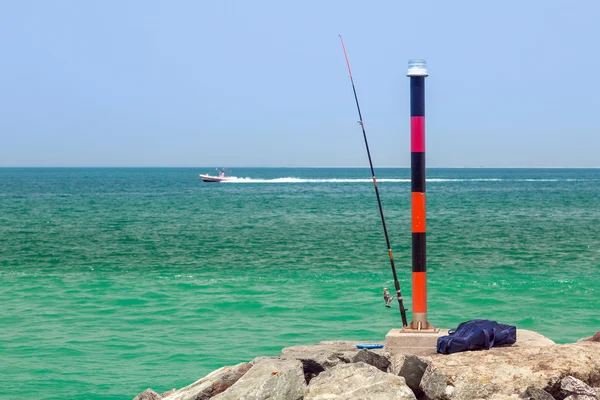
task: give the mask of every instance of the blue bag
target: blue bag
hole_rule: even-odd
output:
[[[438,338],[437,345],[437,353],[449,354],[463,351],[489,349],[494,346],[515,344],[516,340],[516,327],[514,326],[500,324],[494,321],[486,320],[472,320],[461,323],[455,330],[449,330],[449,335]]]

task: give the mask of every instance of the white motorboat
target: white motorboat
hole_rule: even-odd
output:
[[[231,176],[227,176],[226,173],[231,172],[227,169],[217,169],[219,172],[217,176],[213,176],[208,174],[200,174],[202,181],[207,182],[221,182],[233,180],[238,179],[237,177]]]

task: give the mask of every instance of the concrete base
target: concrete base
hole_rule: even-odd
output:
[[[437,329],[419,331],[410,329],[393,329],[388,332],[385,339],[384,350],[391,355],[400,354],[427,355],[432,355],[437,353],[437,340],[440,336],[444,336],[448,334],[448,329]]]

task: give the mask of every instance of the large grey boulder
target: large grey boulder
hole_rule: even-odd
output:
[[[598,399],[595,395],[594,397],[583,395],[571,395],[566,397],[562,400],[596,400]]]
[[[326,341],[313,345],[301,345],[284,348],[279,356],[280,359],[292,359],[302,361],[306,382],[310,382],[312,378],[324,371],[341,363],[350,363],[359,352],[355,345],[365,342],[352,341]],[[373,353],[379,355],[383,355],[383,349],[373,349]],[[367,343],[378,343],[376,342],[366,342]]]
[[[240,363],[239,365],[223,367],[213,372],[188,386],[174,392],[163,398],[163,400],[207,400],[231,387],[235,383],[250,370],[255,367],[249,363]]]
[[[395,374],[404,378],[407,384],[415,394],[419,398],[423,393],[420,387],[420,383],[426,369],[431,359],[430,357],[405,354],[396,354],[390,358],[389,362],[388,372]]]
[[[531,347],[507,347],[495,348],[485,351],[464,352],[455,354],[431,357],[431,361],[424,374],[420,385],[422,390],[429,399],[451,399],[464,400],[480,398],[489,398],[492,394],[511,395],[524,392],[530,385],[544,390],[556,398],[562,398],[560,382],[563,377],[571,375],[592,386],[600,386],[600,347],[596,343],[579,342],[574,344]]]
[[[365,349],[361,349],[352,359],[352,363],[363,362],[373,366],[386,373],[390,363],[389,359],[385,355],[369,350]]]
[[[516,400],[518,399],[518,395],[514,394],[510,395],[511,396],[508,395],[496,393],[494,393],[487,399],[485,400]]]
[[[272,360],[279,359],[279,357],[269,356],[260,356],[256,357],[252,360],[249,362],[253,365],[265,360]]]
[[[565,399],[574,400],[596,400],[597,396],[595,389],[590,387],[580,380],[572,376],[567,376],[562,379],[560,383],[560,387],[562,392],[560,397],[565,397]]]
[[[305,393],[304,400],[416,400],[415,396],[405,382],[404,378],[381,371],[375,367],[362,362],[347,364],[340,364],[322,373],[311,381]]]
[[[157,393],[153,390],[149,388],[144,391],[136,396],[133,400],[161,400],[162,396]]]
[[[170,390],[161,394],[162,397],[166,397],[176,392],[178,390],[174,388]]]
[[[306,387],[306,383],[301,362],[297,360],[286,360],[268,359],[256,363],[247,373],[228,389],[210,399],[215,400],[301,400]]]
[[[290,359],[305,359],[309,357],[323,366],[329,368],[341,363],[349,363],[360,350],[355,345],[365,342],[353,341],[324,341],[317,344],[309,345],[303,345],[288,347],[283,349],[280,358]],[[372,351],[378,354],[383,354],[383,349],[373,349]],[[370,343],[378,343],[376,342],[367,342]]]
[[[523,329],[517,329],[517,342],[510,347],[539,347],[553,345],[556,343],[548,338],[534,331]]]
[[[520,395],[520,398],[528,400],[554,400],[554,398],[547,392],[541,389],[530,386]]]

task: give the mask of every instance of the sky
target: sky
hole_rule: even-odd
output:
[[[426,79],[426,165],[433,167],[600,167],[600,23],[600,4],[597,0],[463,1],[280,1],[112,1],[55,1],[0,0],[0,166],[183,167],[369,166],[338,34],[344,36],[375,167],[410,165],[410,123],[408,59],[426,59],[430,76]]]

